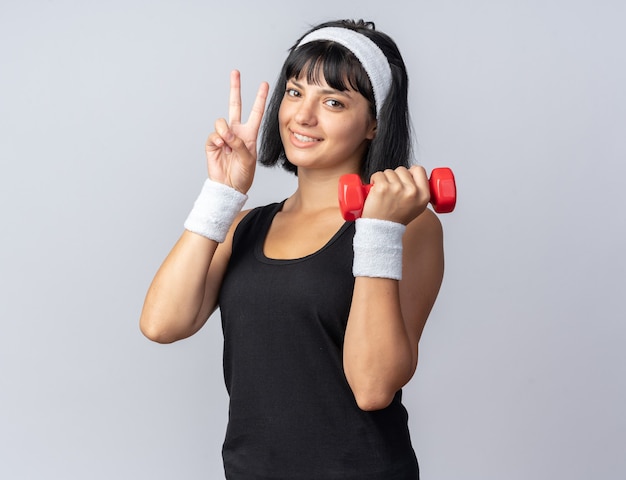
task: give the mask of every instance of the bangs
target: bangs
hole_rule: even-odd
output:
[[[315,41],[304,45],[294,51],[287,60],[284,68],[285,80],[292,78],[306,78],[307,82],[311,84],[319,85],[324,81],[333,89],[341,91],[354,90],[364,96],[371,105],[372,113],[375,114],[373,90],[369,78],[357,58],[348,50],[339,44],[328,41]]]

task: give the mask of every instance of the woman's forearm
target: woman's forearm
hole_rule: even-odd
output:
[[[218,246],[217,242],[185,230],[157,272],[148,290],[140,319],[140,328],[146,337],[160,343],[168,343],[188,337],[200,329],[204,322],[216,305],[217,289],[213,295],[211,288],[207,284],[207,278],[210,266]]]
[[[386,407],[391,401],[396,392],[409,381],[415,370],[417,359],[417,344],[413,345],[403,319],[399,300],[398,281],[384,278],[356,277],[353,298],[344,341],[344,370],[357,402],[363,410],[374,410]]]

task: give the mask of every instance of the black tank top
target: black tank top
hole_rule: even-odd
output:
[[[229,419],[223,451],[226,478],[230,480],[414,480],[419,477],[416,458],[411,445],[407,423],[407,414],[398,391],[390,407],[368,413],[359,409],[343,372],[342,347],[354,283],[352,272],[354,223],[345,223],[325,246],[313,254],[294,260],[268,259],[263,252],[263,244],[274,216],[282,207],[282,202],[254,209],[242,219],[235,232],[231,259],[222,286],[219,299],[224,337],[223,365],[226,385],[230,398]]]

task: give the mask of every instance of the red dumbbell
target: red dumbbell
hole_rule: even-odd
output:
[[[372,184],[363,184],[358,174],[347,174],[340,177],[339,184],[339,200],[340,208],[343,218],[347,221],[353,221],[361,216],[365,200],[371,188]],[[429,179],[430,194],[431,198],[430,202],[437,213],[448,213],[454,210],[456,203],[456,186],[453,173],[450,168],[442,167],[433,170]]]

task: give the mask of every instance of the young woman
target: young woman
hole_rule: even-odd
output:
[[[423,168],[410,165],[411,147],[405,66],[394,42],[367,22],[337,21],[316,26],[291,47],[264,117],[269,85],[261,84],[247,123],[241,123],[240,74],[231,73],[229,120],[218,119],[206,143],[208,178],[185,223],[185,230],[160,268],[148,292],[140,322],[143,333],[151,340],[168,344],[196,333],[219,305],[224,336],[224,376],[230,398],[229,421],[222,452],[227,479],[389,480],[419,478],[417,461],[411,443],[400,389],[412,378],[418,362],[418,343],[443,277],[442,231],[437,217],[426,207],[429,200],[428,178]],[[263,121],[258,160],[264,165],[278,164],[297,175],[298,185],[293,195],[281,202],[241,212],[254,175],[257,158],[257,136]],[[337,195],[339,176],[354,172],[373,185],[357,222],[345,222],[340,214]]]

